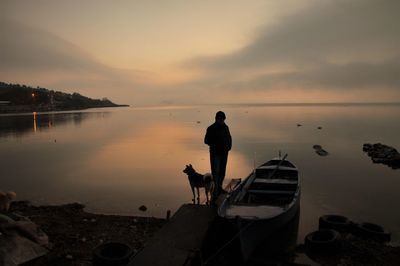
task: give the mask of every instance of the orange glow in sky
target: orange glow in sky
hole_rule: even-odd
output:
[[[319,102],[400,101],[400,51],[400,39],[396,25],[400,23],[399,15],[394,11],[400,9],[400,2],[388,0],[378,1],[329,1],[305,0],[265,1],[261,0],[247,1],[232,0],[210,1],[132,1],[124,0],[113,2],[102,0],[72,1],[63,0],[59,1],[45,0],[39,2],[26,0],[17,1],[5,0],[1,5],[0,32],[2,36],[0,70],[0,81],[37,86],[68,92],[76,92],[95,98],[106,97],[116,102],[136,105],[244,102]]]

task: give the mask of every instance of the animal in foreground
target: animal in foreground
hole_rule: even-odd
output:
[[[209,194],[211,195],[213,189],[214,183],[213,185],[212,175],[209,173],[204,174],[197,173],[195,169],[193,168],[191,164],[187,165],[186,165],[185,169],[182,171],[188,175],[189,182],[192,190],[193,196],[193,200],[192,198],[193,203],[196,203],[195,199],[196,199],[195,191],[195,187],[197,191],[197,204],[201,203],[200,202],[200,195],[199,188],[205,187],[204,188],[206,196],[206,203],[209,204]]]
[[[5,193],[1,191],[0,192],[0,211],[5,211],[6,213],[9,209],[11,201],[13,201],[16,197],[16,193],[12,191],[7,192]]]

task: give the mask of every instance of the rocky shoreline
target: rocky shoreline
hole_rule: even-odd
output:
[[[87,266],[92,265],[92,253],[95,247],[106,242],[118,242],[126,244],[136,252],[143,248],[145,242],[157,231],[165,224],[166,220],[149,217],[142,217],[111,215],[94,214],[84,211],[84,205],[76,203],[54,206],[34,206],[28,203],[28,202],[12,202],[10,211],[25,216],[40,227],[48,236],[50,244],[48,254],[24,264],[24,266],[55,265],[61,266],[65,265],[72,266]]]
[[[71,94],[38,87],[34,88],[29,86],[16,84],[8,84],[0,81],[0,114],[5,113],[18,113],[41,112],[64,111],[81,110],[91,108],[118,107],[125,107],[129,105],[116,104],[106,98],[100,99],[94,99],[87,97],[75,92]]]
[[[49,242],[49,252],[43,256],[23,264],[25,266],[53,265],[62,266],[87,266],[92,265],[92,252],[98,245],[108,242],[118,242],[128,245],[136,253],[140,251],[148,240],[166,223],[166,219],[162,219],[150,217],[143,217],[95,214],[89,213],[84,210],[84,205],[77,203],[63,205],[35,206],[25,201],[18,201],[11,204],[10,212],[26,217],[36,224],[47,234]],[[308,253],[304,245],[298,245],[293,249],[294,253],[283,254],[272,258],[267,257],[259,261],[266,264],[249,263],[245,265],[368,265],[400,265],[400,247],[393,247],[383,243],[359,238],[351,234],[343,234],[341,238],[342,247],[338,253]]]
[[[336,265],[349,266],[395,266],[400,265],[400,247],[395,247],[379,242],[371,240],[359,238],[351,234],[342,234],[340,239],[341,247],[339,251],[330,253],[313,253],[307,252],[306,248],[302,245],[297,246],[296,251],[296,256],[298,257],[295,265],[315,265],[338,266]]]

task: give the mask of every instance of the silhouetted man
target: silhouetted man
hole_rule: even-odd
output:
[[[215,118],[215,123],[209,126],[206,133],[204,141],[210,148],[210,157],[211,169],[215,186],[213,193],[213,201],[215,201],[218,196],[222,191],[222,184],[225,176],[228,153],[231,149],[232,145],[232,139],[229,131],[229,127],[224,122],[226,118],[225,113],[221,111],[217,111]]]

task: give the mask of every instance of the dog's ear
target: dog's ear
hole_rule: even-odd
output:
[[[190,168],[193,168],[191,164],[189,164]]]

